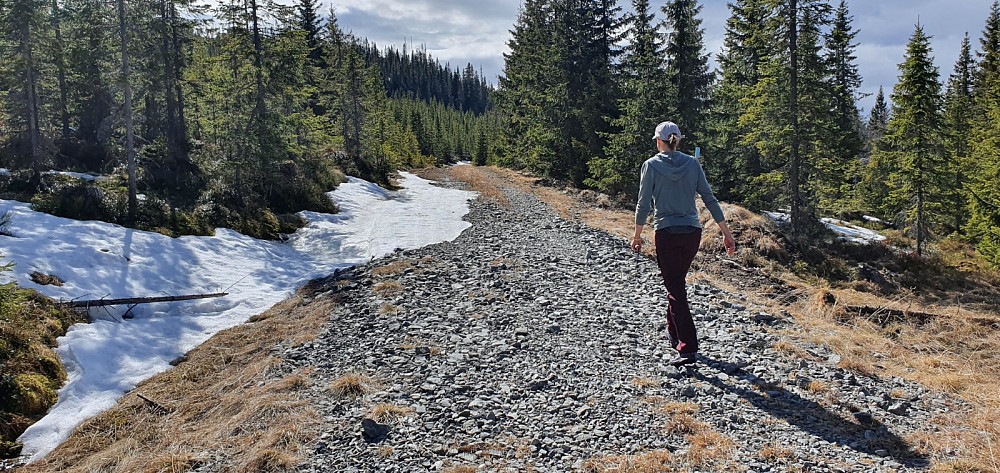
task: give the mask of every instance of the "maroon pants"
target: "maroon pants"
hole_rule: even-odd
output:
[[[661,229],[655,232],[655,244],[657,260],[661,275],[668,293],[667,326],[670,338],[678,341],[676,348],[681,354],[698,352],[698,344],[696,330],[687,299],[685,277],[700,246],[702,231],[700,229],[694,232],[682,234],[673,234]]]

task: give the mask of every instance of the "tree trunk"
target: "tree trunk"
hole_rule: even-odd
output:
[[[789,172],[789,182],[791,193],[791,223],[793,235],[798,236],[802,235],[802,219],[800,203],[800,188],[799,177],[800,167],[798,97],[798,65],[797,42],[797,0],[789,0],[789,26],[790,74],[790,111],[792,123],[792,136]]]
[[[175,126],[175,131],[178,138],[181,152],[180,158],[186,163],[190,163],[189,151],[189,143],[187,139],[187,134],[185,116],[185,105],[182,86],[180,81],[182,64],[181,45],[177,30],[178,21],[176,4],[172,0],[170,3],[170,18],[173,61],[172,60],[173,71],[172,75],[174,79],[173,83],[175,98],[176,121]],[[171,90],[166,92],[170,94]]]
[[[129,190],[128,205],[128,215],[131,222],[136,217],[137,206],[136,175],[136,162],[134,144],[134,134],[131,87],[129,81],[130,76],[127,43],[127,30],[126,26],[124,0],[118,0],[119,27],[121,39],[121,54],[122,62],[121,77],[124,95],[124,111],[126,126],[126,151],[128,171]]]
[[[56,43],[56,60],[58,84],[59,84],[60,98],[59,105],[60,111],[62,146],[64,149],[68,146],[70,138],[70,132],[68,106],[68,88],[66,78],[66,66],[63,51],[64,46],[61,35],[60,16],[59,6],[57,0],[52,0],[52,21]]]
[[[171,50],[171,39],[169,33],[171,27],[168,17],[168,8],[166,0],[159,0],[161,31],[161,53],[163,64],[163,84],[166,113],[165,131],[168,154],[171,158],[175,158],[178,153],[178,144],[176,126],[176,109],[174,93],[174,71]]]
[[[30,21],[26,18],[22,26],[22,45],[25,62],[25,95],[28,114],[27,121],[30,145],[30,153],[35,180],[40,176],[40,139],[37,88],[31,44]]]
[[[263,113],[264,108],[263,74],[262,55],[262,45],[259,27],[259,22],[257,4],[257,0],[250,0],[251,8],[252,31],[254,52],[254,59],[256,94],[256,103],[253,116],[256,118]]]

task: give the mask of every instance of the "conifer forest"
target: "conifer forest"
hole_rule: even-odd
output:
[[[260,0],[228,0],[208,6],[186,0],[1,0],[0,9],[0,166],[9,171],[0,178],[3,197],[30,200],[36,209],[71,217],[100,219],[172,234],[203,233],[218,225],[270,239],[295,228],[297,210],[336,211],[323,195],[348,172],[388,186],[395,170],[461,161],[511,167],[610,194],[626,204],[636,191],[639,165],[652,154],[650,131],[665,118],[679,123],[686,137],[682,151],[700,147],[703,165],[719,199],[757,210],[788,209],[792,236],[807,238],[818,230],[817,217],[878,217],[915,240],[918,255],[931,241],[957,237],[975,245],[981,256],[1000,266],[1000,7],[994,1],[978,42],[965,38],[952,71],[938,71],[924,26],[915,24],[904,56],[898,59],[898,82],[879,91],[870,113],[861,114],[855,21],[846,3],[823,0],[732,0],[722,50],[707,51],[698,0],[632,1],[627,9],[614,0],[524,0],[510,34],[503,72],[494,84],[471,64],[452,68],[416,45],[380,48],[339,28],[335,11],[321,12],[315,0],[286,5]],[[84,182],[45,172],[50,169],[92,173],[106,178]]]
[[[978,46],[965,39],[952,71],[938,71],[922,24],[915,25],[904,56],[898,59],[898,83],[879,92],[870,113],[863,117],[857,105],[861,81],[856,60],[857,34],[847,3],[818,0],[731,0],[722,51],[706,51],[697,0],[670,0],[661,5],[633,0],[629,14],[611,0],[525,0],[512,34],[496,100],[504,123],[495,160],[616,195],[631,196],[637,191],[639,166],[655,151],[649,140],[655,125],[667,118],[678,123],[686,137],[681,150],[693,154],[695,145],[701,148],[703,165],[719,199],[757,210],[788,209],[792,237],[808,238],[818,230],[817,217],[876,217],[896,226],[916,242],[916,254],[923,253],[928,242],[948,237],[967,239],[994,265],[1000,263],[1000,8],[994,1]],[[709,53],[714,56],[719,68],[709,68]]]

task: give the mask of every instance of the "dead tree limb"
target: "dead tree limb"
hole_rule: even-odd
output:
[[[58,303],[66,307],[95,307],[115,305],[131,305],[147,303],[182,301],[226,296],[229,293],[223,292],[222,293],[200,294],[173,296],[141,297],[112,299],[84,300],[77,300]]]

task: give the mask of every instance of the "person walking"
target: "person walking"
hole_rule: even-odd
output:
[[[687,299],[685,278],[700,245],[702,230],[695,202],[695,193],[699,194],[722,232],[727,253],[731,255],[735,253],[735,243],[720,206],[709,185],[700,163],[691,156],[678,151],[680,140],[684,137],[675,123],[667,121],[657,125],[653,138],[659,152],[642,164],[638,200],[635,213],[635,232],[631,242],[632,251],[639,252],[642,247],[641,234],[649,216],[653,212],[656,257],[661,276],[668,292],[667,327],[671,346],[679,353],[668,363],[679,366],[694,362],[698,347],[697,333]]]

